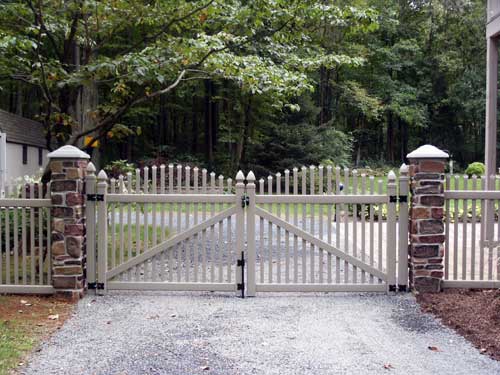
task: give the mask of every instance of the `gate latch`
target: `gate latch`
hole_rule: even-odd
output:
[[[250,201],[249,196],[245,195],[243,195],[242,198],[242,208],[244,208],[249,205]]]

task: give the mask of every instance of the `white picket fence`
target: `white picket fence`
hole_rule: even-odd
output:
[[[500,198],[500,176],[490,176],[491,184],[495,190],[486,191],[486,177],[467,176],[447,175],[445,187],[445,234],[444,287],[479,288],[496,288],[500,286],[500,222],[499,218]]]
[[[398,282],[405,289],[407,284],[407,207],[408,179],[406,167],[399,182],[399,194],[404,197],[398,209],[401,225],[397,226],[397,183],[395,174],[390,174],[387,183],[349,169],[315,167],[296,169],[279,174],[260,181],[257,195],[253,172],[246,177],[240,172],[234,185],[232,180],[195,168],[169,165],[142,169],[110,181],[102,171],[97,178],[91,172],[87,178],[87,193],[97,198],[87,203],[87,238],[97,235],[97,243],[87,241],[88,260],[87,277],[91,287],[109,289],[194,290],[241,291],[246,283],[247,295],[268,291],[379,291],[396,290]],[[97,251],[98,264],[91,264]]]
[[[44,187],[40,184],[29,184],[22,186],[11,187],[7,189],[5,197],[0,199],[0,293],[26,293],[49,294],[55,292],[52,286],[51,273],[50,232],[50,214],[51,200],[44,195]]]

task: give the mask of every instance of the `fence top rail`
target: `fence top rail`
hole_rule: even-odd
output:
[[[0,207],[32,207],[36,208],[41,207],[51,207],[51,199],[44,199],[24,198],[0,198]]]
[[[389,197],[386,195],[364,195],[358,194],[360,195],[256,195],[256,203],[260,204],[285,203],[326,204],[383,204],[389,202]]]
[[[121,203],[234,203],[236,195],[234,194],[116,194],[113,193],[105,195],[108,202]]]
[[[445,199],[473,199],[494,200],[500,200],[500,191],[475,190],[445,190],[444,195]]]

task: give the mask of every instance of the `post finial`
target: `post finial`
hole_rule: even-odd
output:
[[[236,176],[236,181],[239,182],[243,182],[245,178],[245,177],[242,171],[240,170],[239,170]]]
[[[88,175],[95,175],[96,169],[93,163],[91,162],[89,162],[86,169]]]
[[[97,178],[100,180],[107,180],[108,178],[108,177],[105,171],[103,170],[101,170],[98,174]]]

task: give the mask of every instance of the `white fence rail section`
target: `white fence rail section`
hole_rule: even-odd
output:
[[[445,261],[444,287],[484,288],[489,287],[496,288],[500,286],[500,222],[499,218],[500,198],[500,176],[490,176],[495,190],[486,191],[486,177],[447,175],[445,187]]]
[[[54,292],[51,279],[50,224],[50,214],[51,200],[46,198],[48,189],[41,184],[27,184],[19,186],[6,188],[5,197],[0,198],[0,293],[30,293],[45,294]]]

